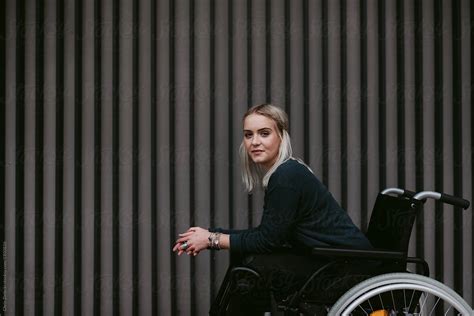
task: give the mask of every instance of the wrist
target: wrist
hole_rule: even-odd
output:
[[[208,249],[216,250],[220,250],[221,248],[220,240],[221,234],[222,233],[217,232],[213,232],[209,235],[208,240]]]

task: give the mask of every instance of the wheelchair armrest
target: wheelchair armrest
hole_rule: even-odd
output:
[[[406,261],[408,262],[406,263],[413,263],[419,266],[421,266],[421,274],[428,277],[430,273],[428,264],[424,259],[417,257],[408,257]]]
[[[324,256],[336,258],[343,258],[366,259],[373,259],[380,260],[389,259],[394,260],[392,259],[406,260],[406,253],[402,252],[375,249],[371,250],[348,249],[342,248],[335,248],[313,247],[311,254],[317,256]]]

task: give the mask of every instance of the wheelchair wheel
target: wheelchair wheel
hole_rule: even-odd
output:
[[[328,316],[351,315],[369,315],[377,311],[383,310],[385,315],[453,315],[472,316],[474,313],[470,306],[454,291],[445,285],[433,279],[416,274],[404,273],[390,273],[371,278],[360,283],[347,292],[334,304],[329,313]]]

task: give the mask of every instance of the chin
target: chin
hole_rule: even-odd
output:
[[[261,159],[256,159],[252,161],[256,164],[262,165],[260,164],[267,162]]]

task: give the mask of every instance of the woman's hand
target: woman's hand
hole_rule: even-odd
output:
[[[173,249],[174,252],[178,251],[178,256],[185,252],[189,255],[192,255],[196,256],[202,249],[207,249],[208,245],[208,238],[210,234],[208,230],[198,227],[191,227],[185,233],[179,234],[179,239],[176,240],[176,243]]]

